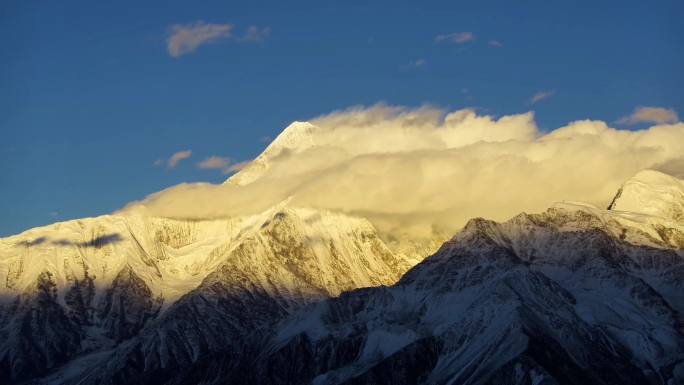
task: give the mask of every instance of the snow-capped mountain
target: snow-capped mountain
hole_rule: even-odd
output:
[[[576,202],[562,202],[539,214],[521,214],[500,224],[477,217],[440,247],[443,236],[423,239],[381,235],[368,220],[337,212],[293,206],[288,200],[256,214],[207,220],[185,220],[155,217],[138,210],[53,224],[0,240],[0,382],[35,384],[193,384],[201,383],[364,384],[614,384],[678,384],[684,377],[684,181],[647,169],[624,183],[607,210]],[[319,126],[295,121],[259,157],[225,182],[239,188],[256,182],[281,156],[317,146]]]
[[[640,172],[630,179],[621,187],[609,208],[611,210],[637,212],[669,219],[676,222],[680,222],[684,221],[684,182],[674,177],[652,170],[645,170]]]
[[[253,182],[261,176],[270,166],[274,158],[286,151],[299,152],[312,147],[316,145],[316,133],[322,131],[323,129],[308,122],[293,122],[281,132],[257,158],[252,161],[243,169],[226,180],[224,183],[238,185],[246,185]]]
[[[240,319],[260,306],[243,299],[246,295],[269,310],[258,314],[264,322],[288,313],[305,304],[360,287],[392,284],[411,266],[407,260],[392,253],[384,244],[371,224],[365,220],[329,212],[289,207],[284,203],[252,217],[205,221],[183,221],[137,216],[114,215],[60,223],[36,229],[0,241],[0,278],[3,282],[0,357],[3,378],[18,379],[41,373],[76,357],[93,353],[97,355],[135,336],[148,324],[150,333],[144,335],[159,351],[159,361],[174,342],[173,338],[156,337],[164,327],[175,328],[183,319],[182,313],[197,310],[195,301],[215,301],[206,308],[217,312],[232,299],[244,307],[228,306],[216,315],[215,323],[226,327],[228,319],[235,318],[233,334],[247,333],[250,318]],[[228,331],[222,329],[224,339],[210,338],[208,349],[227,343]],[[220,331],[209,328],[206,332],[199,329],[197,338],[205,338]],[[196,317],[210,319],[212,315],[199,312]],[[184,352],[190,357],[201,352]]]

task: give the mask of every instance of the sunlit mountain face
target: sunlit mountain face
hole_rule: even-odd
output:
[[[673,0],[650,3],[627,0],[613,7],[593,2],[512,4],[505,1],[396,3],[372,2],[265,2],[248,3],[80,3],[35,4],[12,1],[0,6],[0,30],[7,36],[0,73],[0,176],[0,384],[17,385],[414,385],[684,385],[684,145],[683,22],[684,2]]]

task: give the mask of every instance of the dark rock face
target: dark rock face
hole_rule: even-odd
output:
[[[441,344],[439,340],[433,337],[427,337],[412,343],[389,356],[365,372],[344,382],[344,384],[351,385],[368,385],[372,384],[387,385],[402,383],[403,384],[419,384],[424,382],[428,378],[431,371],[435,366],[439,358]]]
[[[121,341],[136,335],[149,319],[155,317],[161,306],[161,301],[154,299],[150,290],[141,278],[134,273],[130,266],[126,266],[116,277],[99,305],[98,314],[100,324],[106,330],[105,334],[116,341]]]
[[[157,313],[161,304],[153,300],[150,290],[144,283],[129,267],[122,269],[101,303],[95,302],[93,282],[88,276],[83,280],[70,279],[67,283],[71,285],[65,292],[61,300],[51,273],[46,271],[40,274],[34,288],[21,295],[8,307],[4,309],[0,321],[0,379],[13,382],[36,377],[44,374],[79,355],[92,349],[91,344],[86,339],[86,330],[92,326],[106,330],[104,335],[116,342],[137,334],[147,321]]]
[[[57,302],[57,290],[50,273],[45,272],[40,275],[32,291],[26,293],[17,299],[2,317],[4,326],[0,331],[0,338],[3,342],[0,352],[0,379],[4,382],[13,382],[32,377],[73,357],[80,345],[81,337],[79,328]]]

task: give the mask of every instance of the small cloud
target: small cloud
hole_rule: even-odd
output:
[[[175,153],[168,159],[167,163],[167,167],[172,169],[176,167],[177,166],[179,162],[192,156],[192,151],[190,150],[183,150],[185,151],[180,151]]]
[[[234,26],[231,24],[216,24],[206,23],[200,20],[194,23],[184,24],[175,24],[170,27],[171,33],[167,40],[167,48],[170,56],[177,58],[185,54],[192,53],[200,46],[223,38],[227,38],[231,36]]]
[[[216,156],[211,156],[201,162],[197,164],[200,169],[223,169],[227,168],[230,163],[230,159],[222,157]]]
[[[529,102],[529,104],[533,105],[543,100],[547,99],[551,97],[555,94],[555,91],[551,90],[547,91],[540,91],[534,94],[531,98]]]
[[[270,143],[272,140],[273,139],[269,136],[263,136],[259,138],[259,141],[263,143]]]
[[[496,40],[489,40],[488,45],[492,47],[498,48],[503,47],[503,45],[500,41]]]
[[[679,121],[679,117],[675,110],[658,107],[642,107],[640,106],[635,109],[633,113],[618,120],[618,123],[631,125],[645,122],[662,124],[667,123],[675,123]]]
[[[234,163],[224,170],[224,174],[227,174],[233,172],[237,172],[243,169],[251,163],[251,161],[244,161],[242,162]]]
[[[271,29],[269,27],[265,27],[261,28],[256,26],[250,26],[242,37],[236,39],[241,42],[248,42],[255,43],[262,42],[270,36]]]
[[[56,217],[59,216],[59,212],[55,211],[52,211],[48,214],[52,217]]]
[[[471,32],[455,32],[453,33],[439,35],[435,37],[435,43],[440,43],[444,42],[449,43],[462,44],[476,39],[475,35]]]
[[[426,60],[421,58],[410,62],[402,67],[402,68],[409,69],[421,67],[428,63],[426,61]]]
[[[410,63],[409,62],[409,66],[416,67],[420,67],[426,64],[427,63],[426,60],[422,59],[418,59],[414,61]]]
[[[159,159],[155,160],[153,164],[155,165],[153,166],[160,166],[164,164],[165,162],[165,160],[163,159]]]

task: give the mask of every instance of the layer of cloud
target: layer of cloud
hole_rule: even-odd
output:
[[[176,58],[186,54],[194,52],[199,46],[213,42],[223,38],[227,38],[231,36],[234,28],[233,24],[217,24],[207,23],[203,21],[199,21],[192,23],[171,25],[171,32],[167,40],[167,48],[169,55]]]
[[[436,43],[449,43],[462,44],[471,41],[475,40],[476,36],[471,32],[455,32],[453,33],[438,35],[434,38]]]
[[[555,91],[549,90],[545,91],[540,91],[536,93],[530,98],[529,103],[529,104],[533,105],[543,100],[547,99],[551,97],[555,94]]]
[[[657,123],[661,124],[668,123],[674,123],[679,121],[679,118],[677,114],[673,109],[669,109],[658,107],[637,107],[631,115],[622,118],[618,120],[618,123],[624,124],[653,123]]]
[[[193,155],[191,150],[182,150],[184,151],[179,151],[171,155],[169,158],[166,162],[167,163],[167,167],[172,169],[176,167],[182,160],[189,158]]]
[[[255,181],[246,185],[182,184],[150,196],[143,201],[131,204],[126,210],[143,210],[154,215],[192,219],[254,214],[287,199],[294,205],[336,210],[366,217],[386,234],[409,233],[416,236],[426,236],[436,229],[453,233],[471,218],[479,216],[501,221],[521,212],[540,212],[555,202],[565,200],[582,201],[605,207],[623,182],[641,169],[656,168],[680,175],[684,172],[684,124],[666,124],[635,131],[611,128],[603,121],[579,120],[546,133],[538,131],[532,112],[496,117],[479,115],[470,109],[449,112],[430,107],[415,109],[380,105],[335,112],[312,120],[313,127],[297,125],[287,138],[298,140],[278,151],[276,144],[271,147],[267,166],[257,161],[246,165],[243,171],[258,175]]]

